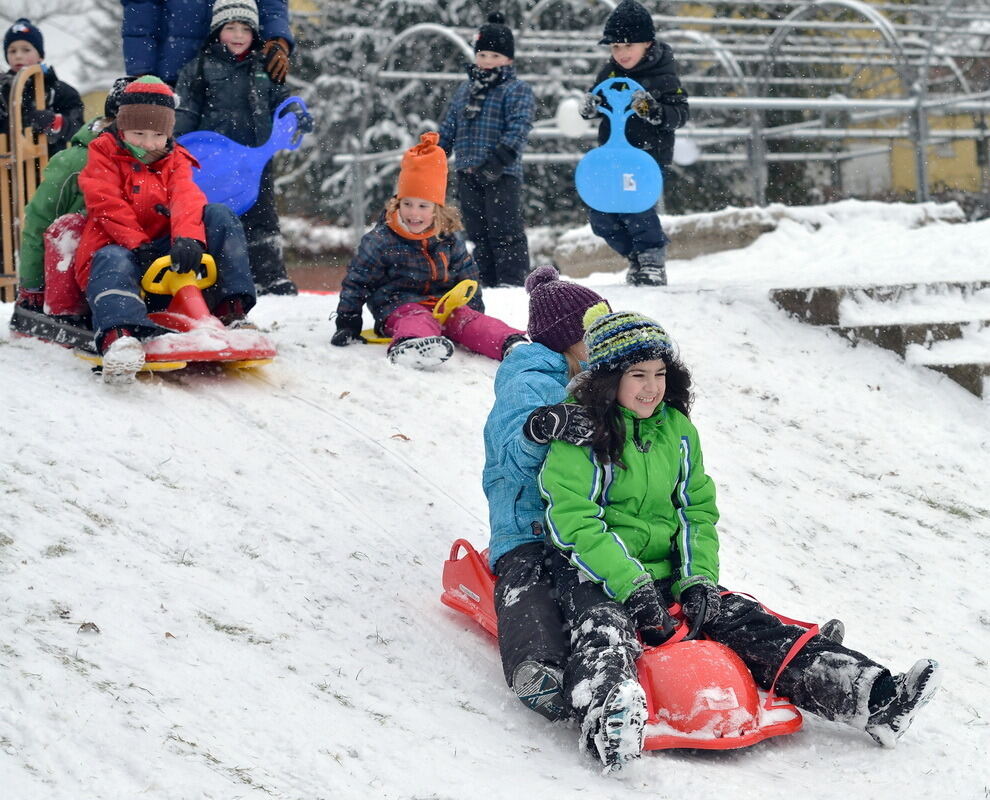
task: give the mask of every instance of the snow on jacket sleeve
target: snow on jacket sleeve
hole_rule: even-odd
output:
[[[386,278],[384,259],[383,233],[380,226],[376,226],[373,230],[364,235],[361,240],[357,251],[348,265],[347,272],[342,282],[337,309],[337,314],[360,314],[365,303],[376,288],[384,283]]]
[[[519,156],[525,148],[532,125],[535,112],[535,97],[530,87],[522,81],[517,80],[511,90],[506,94],[504,115],[505,131],[498,142],[507,146]]]
[[[90,145],[87,162],[79,176],[78,182],[84,196],[88,216],[97,222],[112,242],[130,250],[150,241],[150,237],[140,226],[135,210],[123,197],[120,177],[113,160],[106,150],[113,145],[109,134],[103,134]]]
[[[207,201],[204,193],[194,182],[192,174],[192,156],[180,145],[175,145],[174,164],[168,175],[168,189],[171,237],[173,241],[177,238],[184,237],[194,239],[205,246],[206,242],[205,227],[203,221],[203,211]]]
[[[43,179],[25,210],[25,223],[22,231],[19,272],[21,285],[30,288],[40,288],[44,283],[44,234],[49,225],[58,217],[68,213],[73,213],[82,209],[82,200],[77,184],[77,177],[87,158],[86,147],[71,147],[56,154],[48,162]]]
[[[607,596],[623,603],[637,587],[653,578],[639,560],[631,556],[621,538],[609,528],[604,518],[604,497],[612,478],[612,464],[600,464],[590,448],[578,447],[565,442],[553,441],[538,480],[546,506],[545,518],[551,541],[566,554],[572,564],[594,582],[600,584]]]
[[[694,425],[682,417],[686,426],[680,437],[679,456],[680,467],[676,484],[671,496],[678,523],[674,544],[678,559],[673,587],[674,596],[679,598],[681,591],[706,578],[717,584],[719,579],[719,542],[716,526],[719,516],[716,504],[715,484],[705,472],[699,436]]]
[[[469,83],[465,81],[455,92],[449,104],[443,121],[439,129],[439,139],[438,146],[442,148],[449,157],[454,147],[457,131],[459,115],[465,104]]]

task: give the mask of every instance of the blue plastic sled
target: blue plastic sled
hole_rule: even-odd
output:
[[[605,143],[586,154],[577,165],[575,176],[576,188],[583,201],[593,209],[608,213],[636,213],[645,211],[655,206],[662,192],[663,182],[660,167],[648,153],[629,144],[625,137],[626,120],[635,113],[631,107],[632,93],[644,88],[630,78],[610,78],[597,85],[592,91],[604,96],[606,103],[599,106],[599,111],[610,119],[610,135]]]
[[[228,206],[239,216],[249,210],[257,201],[262,171],[275,153],[282,149],[293,150],[299,147],[303,134],[299,131],[296,113],[285,109],[295,103],[306,113],[307,107],[301,98],[293,96],[286,99],[275,109],[271,134],[267,142],[258,147],[247,147],[213,131],[195,131],[182,136],[177,140],[200,162],[200,168],[194,168],[193,175],[195,181],[211,203],[222,203]]]

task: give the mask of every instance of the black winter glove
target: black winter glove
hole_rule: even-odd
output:
[[[332,346],[347,346],[353,342],[368,343],[361,335],[362,327],[362,316],[359,314],[337,314],[336,319],[336,331],[332,336],[330,341]]]
[[[305,111],[296,111],[296,115],[298,123],[298,130],[303,133],[311,133],[315,128],[315,123],[312,115]]]
[[[591,120],[600,114],[599,108],[604,102],[603,97],[597,93],[587,93],[584,97],[579,113],[582,118]]]
[[[683,612],[691,624],[695,623],[704,605],[704,617],[700,624],[705,625],[716,619],[720,611],[721,601],[719,590],[709,579],[705,579],[682,590],[680,601]]]
[[[32,111],[30,117],[32,130],[38,133],[44,133],[46,134],[57,133],[61,130],[63,122],[62,115],[48,109],[40,109]]]
[[[552,440],[562,440],[578,446],[586,446],[591,443],[594,432],[594,423],[584,406],[567,403],[560,403],[536,408],[529,416],[523,426],[523,434],[532,442],[543,445],[547,444]]]
[[[624,604],[633,621],[637,631],[648,646],[657,646],[667,640],[676,627],[670,615],[661,603],[654,583],[650,581],[636,589],[626,600]]]
[[[499,144],[488,158],[481,166],[478,170],[479,175],[487,182],[493,183],[501,177],[504,171],[516,158],[516,151],[504,144]]]
[[[687,95],[681,88],[676,91],[663,94],[659,99],[644,91],[638,90],[633,93],[631,106],[635,113],[641,118],[663,130],[671,130],[682,127],[689,119]]]
[[[147,242],[131,250],[131,252],[137,264],[142,271],[147,270],[160,254],[151,242]]]
[[[178,237],[173,241],[170,253],[172,270],[179,273],[187,273],[197,269],[201,261],[204,250],[202,245],[196,240],[186,237]]]

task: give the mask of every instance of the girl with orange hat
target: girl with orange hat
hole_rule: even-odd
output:
[[[458,213],[445,205],[447,177],[446,155],[438,145],[438,133],[423,133],[420,143],[407,150],[402,161],[396,195],[387,201],[382,220],[368,233],[363,236],[342,284],[331,345],[342,346],[362,341],[362,308],[366,303],[374,316],[376,333],[393,338],[387,354],[391,362],[419,368],[438,366],[452,355],[455,342],[473,351],[500,361],[513,345],[526,339],[523,332],[485,314],[480,289],[467,304],[456,309],[442,324],[431,312],[438,300],[461,281],[479,279],[478,268],[462,241],[453,234],[462,227]]]

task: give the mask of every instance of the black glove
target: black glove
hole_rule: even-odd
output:
[[[587,93],[584,97],[579,113],[582,118],[587,119],[592,119],[600,114],[599,108],[604,102],[603,97],[597,93]]]
[[[704,604],[704,618],[701,622],[702,626],[709,623],[717,617],[720,611],[721,599],[718,588],[709,579],[705,579],[686,588],[681,594],[680,601],[684,615],[688,618],[689,622],[693,624],[696,620]]]
[[[499,144],[488,158],[477,171],[485,181],[493,183],[501,177],[506,167],[513,163],[516,158],[516,151],[504,144]]]
[[[675,626],[673,620],[670,615],[661,603],[654,584],[650,581],[636,589],[626,600],[624,604],[633,621],[637,631],[648,646],[657,646],[667,639],[674,630]]]
[[[681,88],[673,92],[665,93],[659,99],[644,91],[638,90],[633,93],[631,106],[634,112],[641,118],[663,130],[671,130],[682,127],[689,119],[687,95]]]
[[[137,264],[142,271],[146,270],[159,256],[159,252],[152,242],[147,242],[131,250],[131,252]]]
[[[313,116],[306,111],[295,111],[298,123],[298,131],[305,133],[311,133],[315,128],[315,124]]]
[[[40,109],[32,111],[30,117],[32,130],[38,133],[57,133],[61,130],[63,121],[62,115],[48,109]]]
[[[337,314],[336,319],[336,331],[332,336],[330,341],[333,346],[347,346],[353,342],[368,343],[361,335],[362,327],[362,316],[359,314]]]
[[[583,406],[569,403],[561,403],[536,408],[529,416],[523,426],[523,433],[529,440],[537,444],[547,444],[552,440],[562,440],[578,446],[586,446],[591,443],[594,432],[594,421]]]
[[[185,237],[178,237],[173,241],[170,253],[172,270],[179,273],[187,273],[197,269],[201,261],[204,250],[202,245],[196,240]]]

